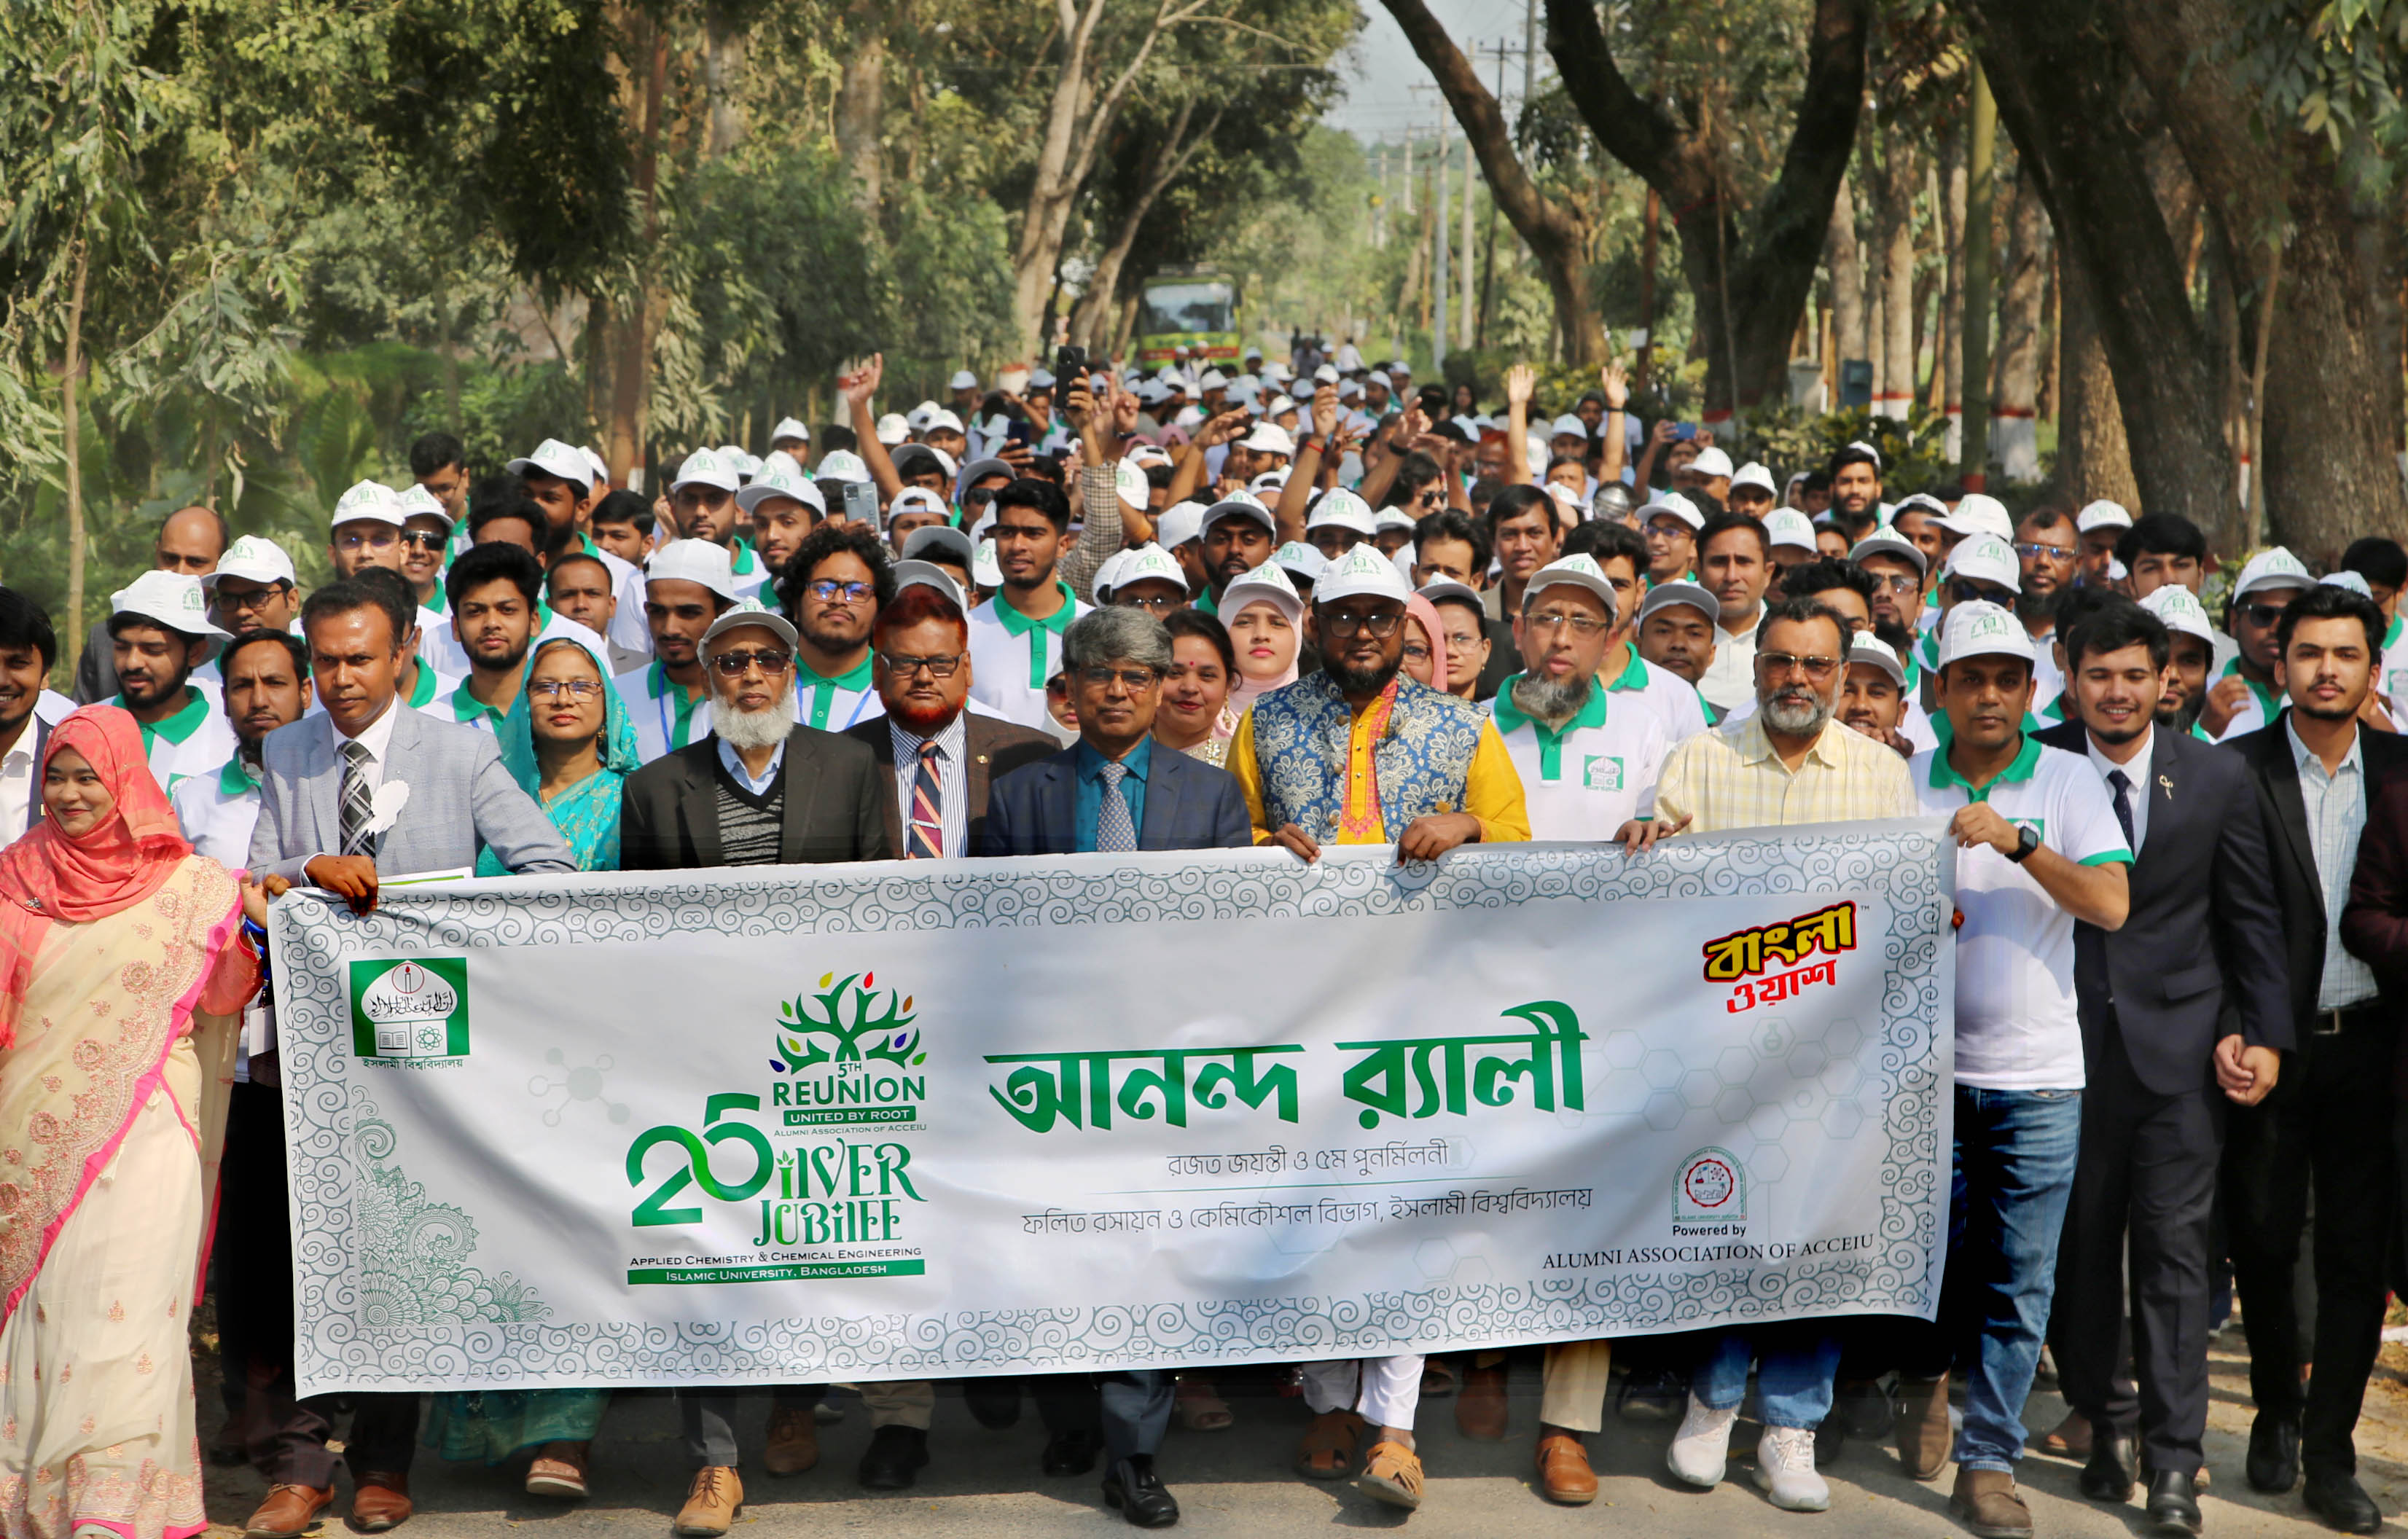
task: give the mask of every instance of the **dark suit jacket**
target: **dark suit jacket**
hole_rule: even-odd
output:
[[[2240,758],[2161,726],[2154,731],[2149,759],[2128,769],[2135,796],[2147,798],[2147,828],[2129,877],[2130,911],[2124,927],[2112,933],[2077,922],[2076,982],[2086,1056],[2095,1065],[2109,1049],[2111,1018],[2134,1075],[2158,1095],[2196,1090],[2213,1080],[2213,1044],[2236,1032],[2250,1045],[2286,1049],[2293,1046],[2295,1026],[2286,985],[2284,926],[2275,904],[2265,824],[2246,769]],[[2086,755],[2086,729],[2071,720],[2034,734],[2042,744]]]
[[[798,725],[787,740],[783,760],[784,799],[779,864],[825,863],[893,858],[896,852],[880,812],[880,778],[868,749],[840,735]],[[630,776],[623,793],[621,866],[628,870],[687,869],[724,865],[718,819],[718,740],[712,736],[666,754]]]
[[[966,751],[968,759],[965,805],[968,816],[963,853],[976,856],[982,848],[991,780],[1060,752],[1060,743],[1054,735],[966,708]],[[891,846],[898,857],[910,848],[901,818],[890,721],[882,716],[850,727],[842,734],[867,745],[874,756],[883,791],[880,804]]]
[[[1157,744],[1152,749],[1138,844],[1143,851],[1251,848],[1254,834],[1241,787],[1233,774]],[[991,857],[1076,853],[1077,751],[1075,746],[997,778],[989,798],[984,841],[978,852]]]
[[[2287,708],[2272,725],[2224,743],[2221,748],[2241,757],[2248,767],[2266,826],[2278,906],[2283,921],[2287,955],[2286,972],[2297,1026],[2303,1034],[2315,1009],[2325,958],[2326,913],[2300,786],[2287,732]],[[2383,804],[2388,786],[2408,772],[2408,737],[2361,728],[2358,732],[2372,827],[2373,811]]]

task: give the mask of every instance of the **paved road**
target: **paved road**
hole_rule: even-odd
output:
[[[1265,1385],[1226,1389],[1240,1423],[1219,1434],[1172,1432],[1160,1462],[1185,1513],[1179,1532],[1203,1535],[1310,1534],[1335,1528],[1406,1528],[1422,1536],[1539,1539],[1625,1530],[1672,1539],[1934,1536],[1963,1533],[1946,1513],[1947,1479],[1928,1488],[1901,1477],[1890,1450],[1854,1445],[1828,1470],[1836,1501],[1828,1516],[1795,1516],[1773,1510],[1753,1486],[1746,1459],[1734,1458],[1732,1477],[1712,1493],[1672,1487],[1662,1473],[1668,1426],[1618,1424],[1590,1442],[1603,1488],[1594,1507],[1556,1508],[1536,1495],[1527,1468],[1538,1395],[1536,1361],[1513,1364],[1513,1436],[1504,1444],[1472,1443],[1455,1430],[1450,1401],[1426,1404],[1420,1439],[1432,1479],[1424,1507],[1411,1517],[1290,1473],[1289,1457],[1306,1412]],[[822,1428],[822,1466],[792,1479],[752,1478],[737,1539],[775,1539],[876,1530],[906,1539],[1016,1539],[1025,1535],[1108,1535],[1130,1531],[1098,1501],[1095,1476],[1046,1480],[1037,1469],[1043,1438],[1031,1405],[1018,1427],[991,1432],[969,1418],[956,1391],[941,1391],[930,1444],[934,1461],[910,1492],[875,1495],[859,1489],[852,1472],[869,1433],[863,1406],[848,1397],[844,1421]],[[673,1407],[664,1394],[621,1396],[596,1446],[595,1495],[577,1507],[525,1497],[514,1471],[421,1462],[413,1481],[421,1513],[404,1531],[414,1539],[463,1539],[521,1528],[567,1539],[664,1539],[685,1486]],[[2206,1517],[2211,1536],[2305,1536],[2327,1532],[2305,1514],[2297,1495],[2271,1499],[2247,1491],[2240,1475],[2249,1410],[2237,1330],[2218,1338]],[[2078,1496],[2073,1464],[2034,1457],[2023,1465],[2041,1539],[2104,1539],[2142,1532],[2140,1506],[2105,1509]],[[2380,1370],[2360,1439],[2362,1474],[2387,1514],[2408,1507],[2408,1404],[2391,1370]],[[249,1470],[211,1471],[210,1518],[238,1526],[264,1490]],[[2054,1425],[2063,1407],[2044,1393],[2027,1411],[2035,1430]],[[1744,1426],[1733,1452],[1752,1451],[1753,1429]],[[214,1392],[204,1391],[205,1417],[214,1417]]]

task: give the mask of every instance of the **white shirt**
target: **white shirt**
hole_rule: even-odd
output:
[[[193,692],[183,708],[153,728],[141,729],[149,767],[163,791],[172,793],[177,784],[187,777],[214,772],[235,750],[237,741],[222,709],[222,697],[213,688],[194,681],[189,686]]]
[[[2134,855],[2145,845],[2148,822],[2150,778],[2148,773],[2153,744],[2154,723],[2139,738],[2137,749],[2127,764],[2119,764],[2105,755],[2086,730],[2085,738],[2086,756],[2104,784],[2111,774],[2121,773],[2130,786],[2126,797],[2132,820],[2131,841]],[[2114,787],[2108,784],[2112,817]]]
[[[903,844],[897,854],[907,854],[911,847],[915,790],[923,743],[934,741],[939,784],[940,852],[943,858],[959,858],[967,853],[967,709],[930,740],[910,732],[888,717]]]
[[[1727,712],[1756,697],[1754,665],[1763,612],[1760,603],[1756,618],[1743,632],[1735,634],[1717,628],[1715,656],[1696,686],[1710,704]]]
[[[786,743],[782,739],[773,748],[769,761],[763,773],[757,777],[751,772],[737,750],[724,738],[717,738],[716,742],[720,762],[736,781],[755,796],[765,795],[778,775]]]
[[[35,757],[33,747],[43,724],[29,715],[15,743],[0,758],[0,847],[12,842],[29,830],[29,819],[34,801]]]
[[[261,793],[248,768],[239,765],[238,757],[229,759],[217,775],[193,777],[179,782],[170,799],[184,837],[198,854],[219,862],[232,872],[248,868],[251,841],[261,806]]]
[[[1671,670],[1645,663],[1634,647],[1629,649],[1628,660],[1620,675],[1604,685],[1609,693],[1619,697],[1634,697],[1658,717],[1665,729],[1668,744],[1674,745],[1708,728],[1705,705],[1696,687]]]
[[[1012,635],[997,611],[1004,596],[999,592],[968,616],[974,679],[970,698],[995,717],[1040,730],[1051,730],[1054,724],[1046,708],[1044,680],[1061,669],[1061,635],[1041,626],[1031,626],[1024,635]],[[1073,620],[1091,612],[1091,606],[1064,595]]]
[[[1518,675],[1505,682],[1489,705],[1492,720],[1521,779],[1533,839],[1603,842],[1632,819],[1652,816],[1656,784],[1672,743],[1659,715],[1646,705],[1643,692],[1594,690],[1580,713],[1560,731],[1553,731],[1524,716],[1510,697]]]
[[[1957,935],[1955,1082],[1962,1086],[2010,1090],[2081,1089],[2086,1081],[2073,977],[2075,920],[2020,866],[1986,845],[1958,851],[1956,905],[1964,919]],[[2028,734],[2016,761],[1983,791],[1972,796],[1939,749],[1918,754],[1910,772],[1923,812],[1944,819],[1980,798],[2018,827],[2030,827],[2052,851],[2082,864],[2132,862],[2103,785],[2084,757],[2044,746]]]
[[[656,661],[648,666],[619,675],[612,682],[627,708],[640,763],[650,763],[669,752],[710,736],[711,721],[711,698],[708,689],[691,703],[689,713],[681,720],[679,707],[685,699],[681,686],[667,677],[665,667]]]

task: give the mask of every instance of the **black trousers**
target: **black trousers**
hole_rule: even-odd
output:
[[[266,1479],[322,1489],[333,1486],[337,1458],[327,1446],[336,1413],[332,1396],[295,1401],[291,1349],[294,1334],[290,1231],[280,1090],[243,1082],[233,1086],[222,1164],[216,1262],[221,1328],[242,1353],[247,1385],[245,1446],[254,1465]],[[341,1460],[356,1477],[368,1473],[407,1474],[415,1449],[420,1398],[414,1394],[353,1395],[353,1418]]]
[[[2111,1024],[2104,1062],[2088,1064],[2079,1160],[2065,1227],[2051,1329],[2065,1398],[2096,1427],[2139,1436],[2148,1469],[2197,1474],[2207,1414],[2210,1231],[2227,1101],[2210,1083],[2174,1095],[2159,1095],[2140,1083]],[[2124,1370],[2128,1298],[2132,1374]]]
[[[2352,1012],[2340,1033],[2308,1035],[2286,1062],[2275,1090],[2256,1108],[2234,1108],[2229,1119],[2222,1179],[2236,1284],[2251,1356],[2251,1391],[2259,1412],[2300,1419],[2302,1464],[2313,1473],[2355,1474],[2354,1428],[2379,1344],[2387,1285],[2386,1256],[2397,1190],[2392,1138],[2394,1033],[2373,1010]],[[2315,1201],[2313,1248],[2316,1308],[2311,1349],[2304,1351],[2293,1275],[2312,1189]],[[2314,1361],[2314,1382],[2304,1392],[2298,1377],[2303,1361]]]

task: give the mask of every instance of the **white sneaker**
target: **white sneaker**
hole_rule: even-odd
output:
[[[1822,1512],[1830,1508],[1830,1493],[1827,1482],[1816,1473],[1814,1465],[1814,1432],[1810,1430],[1767,1426],[1757,1447],[1756,1482],[1768,1492],[1773,1505],[1787,1511]]]
[[[1718,1410],[1704,1407],[1693,1392],[1689,1397],[1685,1416],[1668,1450],[1668,1468],[1676,1478],[1694,1487],[1710,1489],[1719,1484],[1725,1476],[1729,1438],[1740,1410],[1738,1406]]]

